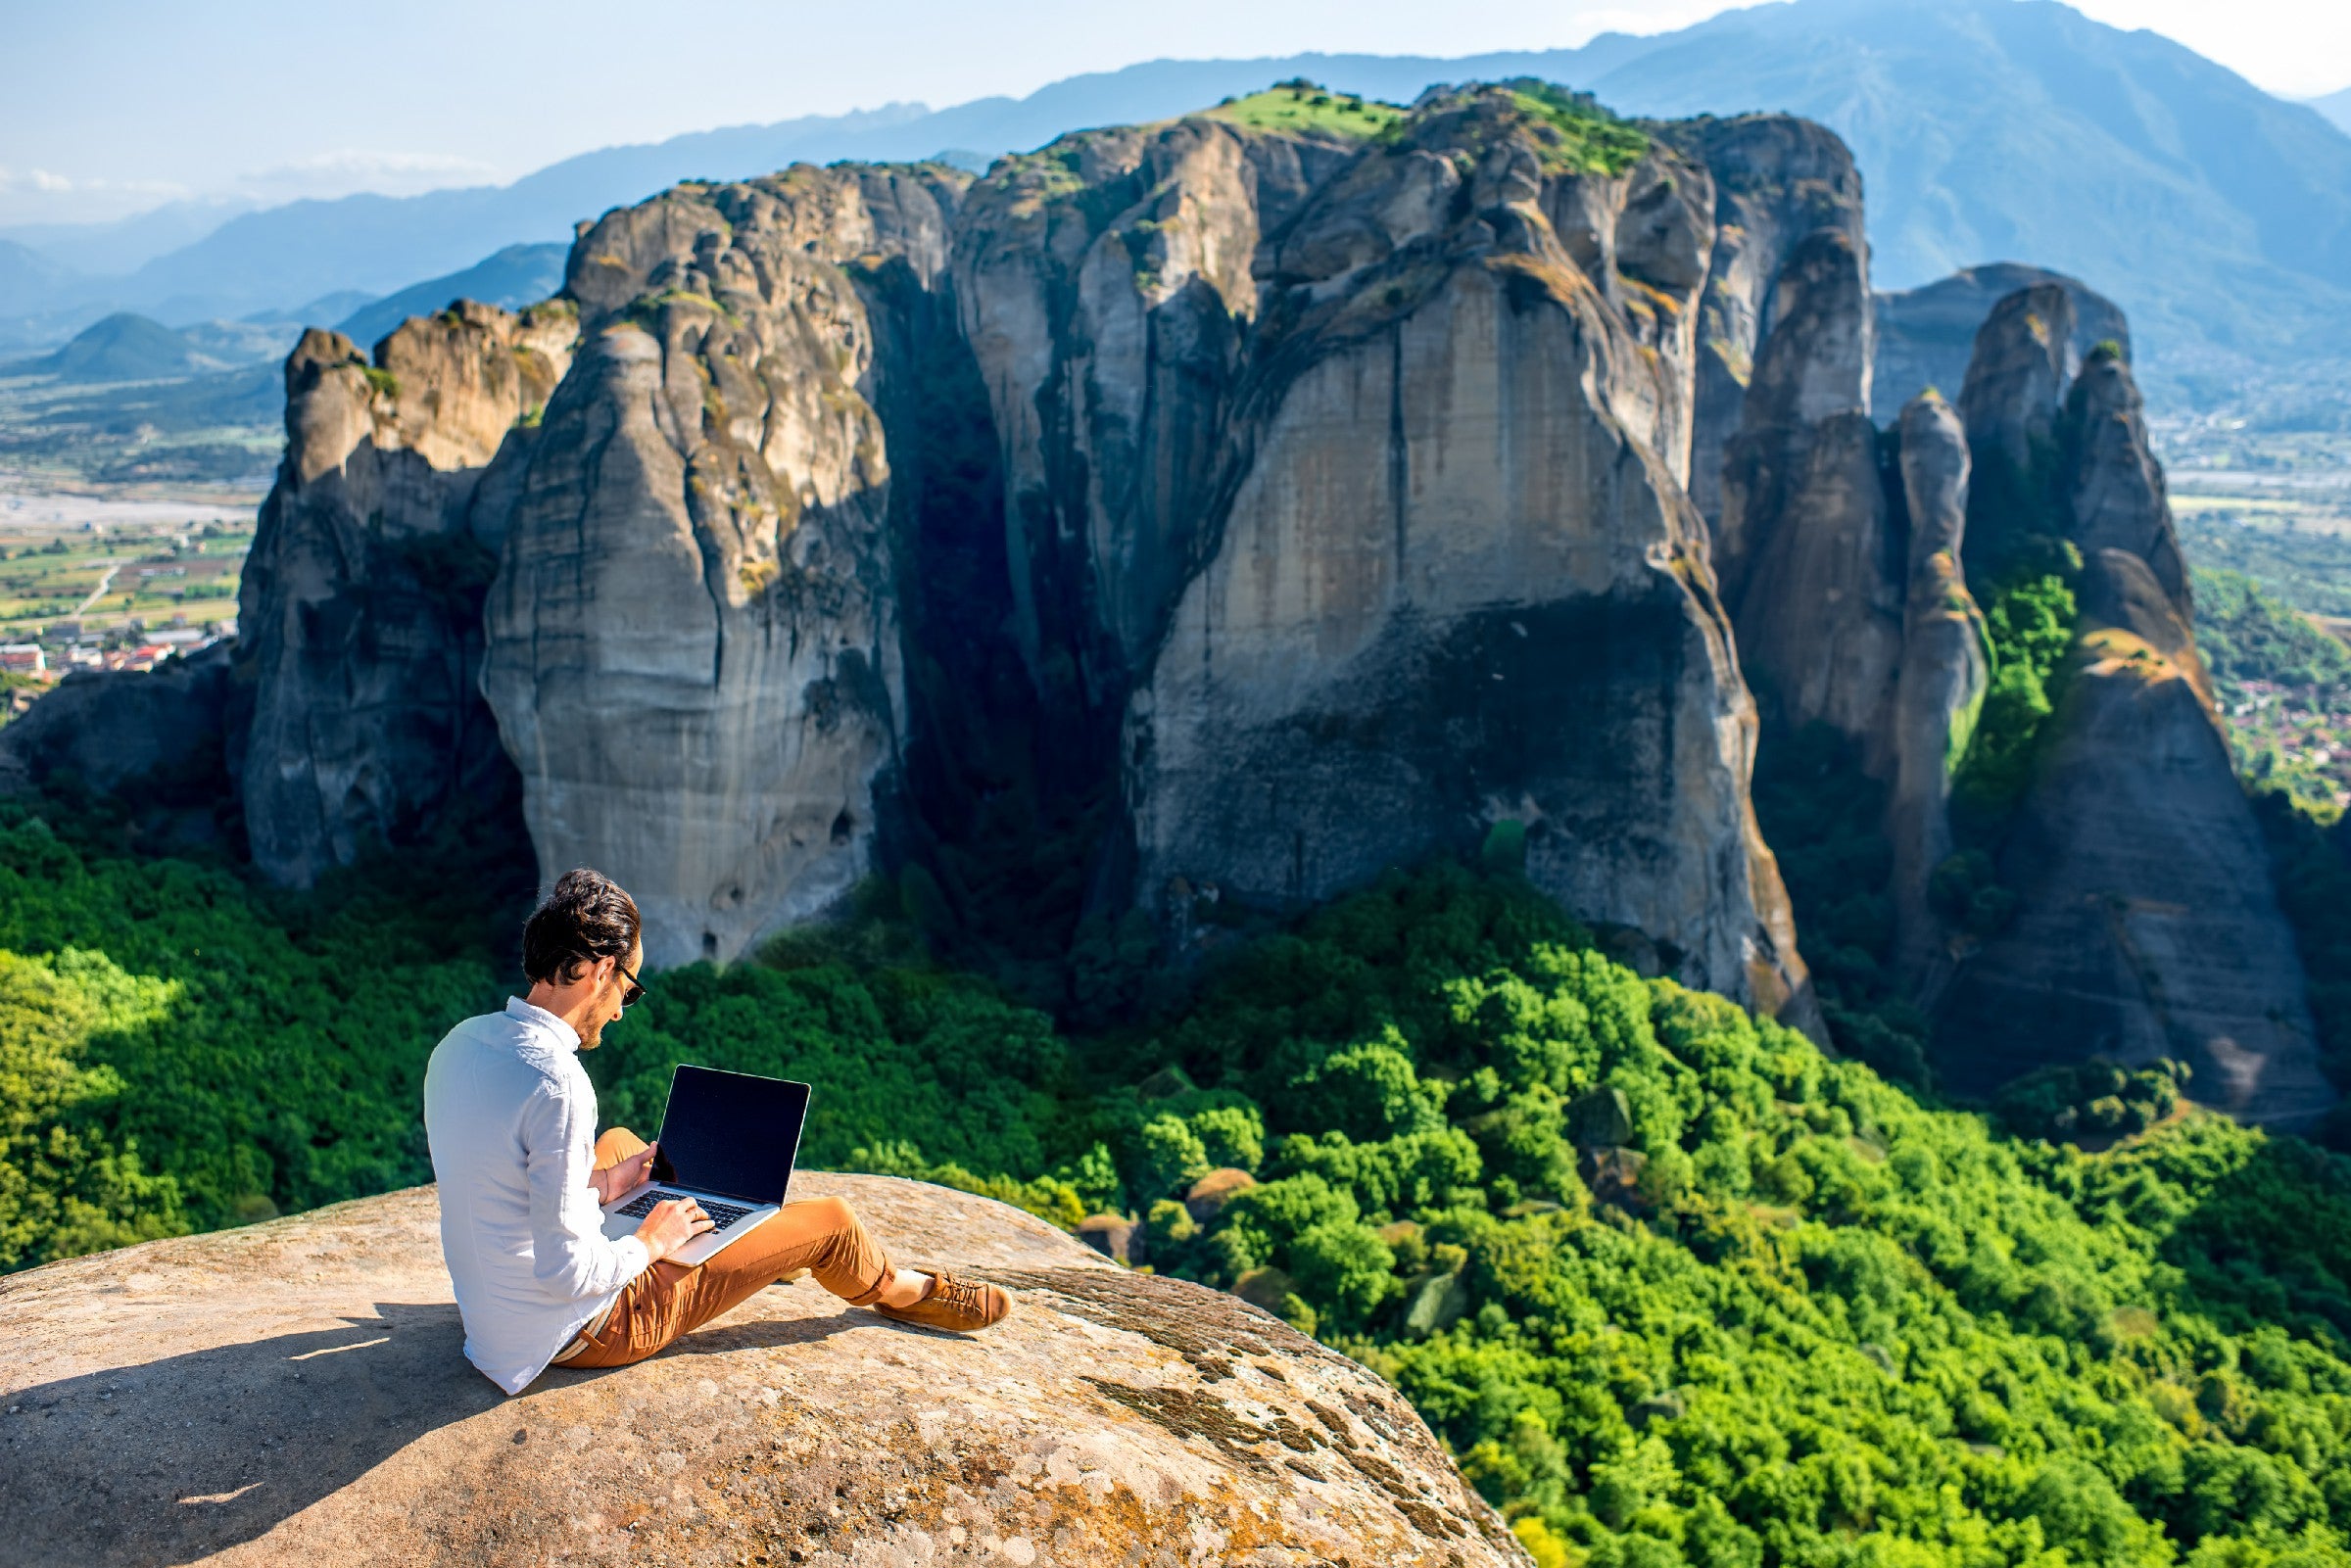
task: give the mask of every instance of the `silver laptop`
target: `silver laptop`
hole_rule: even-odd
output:
[[[694,1198],[715,1223],[670,1258],[687,1265],[700,1264],[779,1211],[788,1191],[811,1092],[808,1084],[690,1066],[676,1067],[648,1178],[603,1207],[603,1234],[615,1240],[634,1233],[656,1204],[678,1198]]]

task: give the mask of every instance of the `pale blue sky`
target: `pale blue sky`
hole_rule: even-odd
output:
[[[259,200],[504,181],[575,152],[699,129],[914,100],[939,106],[992,93],[1023,94],[1061,76],[1156,58],[1276,55],[1312,50],[1450,55],[1579,45],[1600,30],[1664,31],[1728,8],[1721,0],[1201,0],[1152,7],[1060,0],[995,5],[917,0],[814,5],[804,0],[700,0],[689,7],[633,0],[0,0],[0,224],[107,218],[177,199],[230,196]],[[2351,83],[2351,5],[2341,0],[2086,0],[2081,9],[2119,26],[2153,26],[2283,94],[2315,94]]]

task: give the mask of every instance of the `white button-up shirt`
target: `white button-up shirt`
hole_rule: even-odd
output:
[[[645,1244],[633,1236],[614,1241],[602,1236],[600,1206],[590,1183],[597,1111],[596,1094],[578,1060],[580,1037],[562,1019],[519,999],[509,999],[504,1013],[471,1018],[453,1028],[432,1053],[424,1084],[425,1120],[439,1195],[442,1244],[465,1330],[464,1353],[501,1390],[517,1394],[651,1261]]]

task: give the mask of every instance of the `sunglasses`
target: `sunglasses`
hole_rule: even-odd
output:
[[[615,960],[615,969],[629,982],[622,995],[621,1002],[624,1007],[636,1005],[645,995],[647,991],[636,975]]]

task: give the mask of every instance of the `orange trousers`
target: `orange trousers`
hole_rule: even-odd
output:
[[[894,1267],[846,1203],[835,1197],[792,1202],[700,1265],[688,1265],[658,1260],[626,1287],[601,1324],[583,1334],[585,1346],[558,1359],[569,1367],[611,1367],[641,1360],[786,1276],[806,1269],[829,1291],[858,1307],[877,1301],[894,1277]],[[603,1170],[648,1147],[626,1128],[612,1128],[597,1141],[595,1169]]]

